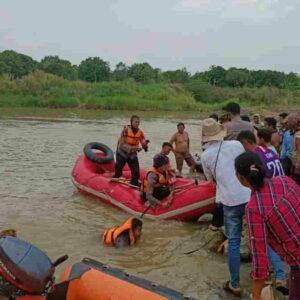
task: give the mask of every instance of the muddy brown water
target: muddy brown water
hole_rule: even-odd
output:
[[[70,257],[68,263],[76,262],[85,257],[91,257],[102,262],[130,273],[180,291],[186,295],[201,299],[215,300],[220,299],[234,299],[224,293],[220,287],[228,277],[226,258],[215,254],[204,248],[190,256],[182,253],[201,247],[207,225],[200,225],[196,222],[158,221],[145,220],[142,240],[134,247],[119,249],[105,247],[99,239],[105,228],[121,223],[129,217],[126,213],[78,193],[71,181],[71,171],[76,160],[87,142],[98,141],[107,144],[114,150],[116,146],[116,141],[122,127],[126,123],[131,112],[111,112],[32,109],[0,110],[1,139],[0,148],[0,195],[1,199],[0,228],[15,228],[20,238],[30,241],[45,251],[53,259],[67,253]],[[167,141],[176,130],[177,121],[184,121],[190,135],[192,153],[200,152],[199,125],[200,115],[189,113],[141,113],[141,126],[150,142],[149,153],[142,152],[139,157],[142,166],[150,168],[153,155],[158,152],[163,141]],[[243,264],[241,270],[241,284],[249,290],[249,264]],[[57,270],[58,276],[62,271],[66,263]],[[174,157],[170,160],[174,165]]]

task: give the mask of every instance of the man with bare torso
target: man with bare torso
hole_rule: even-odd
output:
[[[176,161],[177,169],[180,173],[182,172],[183,164],[185,160],[187,164],[191,169],[191,171],[193,171],[195,167],[195,162],[190,152],[189,146],[189,136],[187,132],[185,130],[185,126],[181,121],[177,126],[177,130],[178,130],[172,137],[170,141],[172,145],[175,141],[175,147],[174,152]]]

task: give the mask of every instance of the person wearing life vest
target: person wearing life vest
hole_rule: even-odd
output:
[[[140,239],[141,235],[142,225],[142,221],[134,217],[130,217],[125,223],[120,226],[106,230],[102,236],[102,240],[106,245],[110,246],[121,247],[135,244]]]
[[[127,162],[131,171],[131,179],[130,184],[137,186],[139,186],[139,176],[140,178],[139,163],[137,153],[143,149],[148,152],[148,146],[149,140],[146,140],[143,131],[139,127],[140,123],[140,119],[137,115],[133,115],[130,121],[130,125],[124,126],[123,130],[119,138],[116,156],[116,161],[114,178],[120,178],[122,175],[122,170]]]
[[[146,201],[146,205],[157,206],[155,205],[160,204],[160,200],[162,200],[170,196],[171,190],[170,192],[168,177],[168,168],[169,160],[162,154],[157,154],[153,159],[153,168],[150,169],[147,174],[143,181],[141,189],[141,198]]]

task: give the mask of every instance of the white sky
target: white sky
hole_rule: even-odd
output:
[[[112,69],[120,60],[129,65],[135,62],[149,62],[152,66],[167,70],[177,69],[186,66],[192,73],[205,70],[211,65],[220,65],[224,67],[246,67],[250,69],[273,69],[281,71],[300,73],[300,62],[299,58],[300,48],[300,0],[84,0],[0,0],[0,51],[11,49],[29,55],[38,60],[47,55],[57,55],[76,64],[90,56],[98,56],[110,62]]]

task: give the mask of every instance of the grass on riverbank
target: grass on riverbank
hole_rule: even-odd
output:
[[[6,77],[0,78],[0,106],[31,106],[35,107],[72,108],[98,109],[115,110],[194,110],[197,106],[196,102],[191,93],[187,91],[182,85],[154,84],[140,84],[130,80],[119,82],[107,82],[92,84],[80,81],[69,81],[56,76],[38,71],[31,74],[18,81],[13,81]]]
[[[194,82],[186,85],[161,83],[145,84],[137,83],[133,80],[119,81],[113,81],[93,84],[80,81],[69,81],[57,76],[39,71],[37,71],[19,80],[12,80],[6,76],[0,77],[0,107],[37,107],[60,108],[98,109],[107,110],[116,110],[193,111],[219,111],[226,102],[233,100],[241,103],[244,107],[248,107],[253,110],[283,107],[287,110],[288,106],[296,107],[300,106],[300,90],[280,90],[276,88],[266,87],[253,89],[247,88],[225,88],[217,87],[201,82]]]

